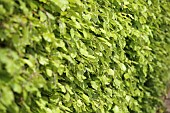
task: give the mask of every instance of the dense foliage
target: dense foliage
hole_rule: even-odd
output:
[[[170,30],[170,0],[0,0],[0,112],[3,113],[114,113],[154,113],[161,104],[160,98],[165,88],[165,83],[168,76],[167,71],[169,68],[169,58]]]

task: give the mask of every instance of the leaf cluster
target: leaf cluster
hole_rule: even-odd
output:
[[[161,106],[162,102],[160,98],[165,91],[166,82],[168,77],[168,71],[170,68],[170,8],[170,4],[169,0],[88,0],[0,0],[0,112],[3,113],[114,113],[155,113],[157,108]]]

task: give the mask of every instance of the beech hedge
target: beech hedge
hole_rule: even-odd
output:
[[[0,112],[3,113],[154,113],[162,104],[161,96],[165,93],[166,82],[168,79],[168,72],[170,65],[170,56],[170,1],[168,0],[0,0]]]

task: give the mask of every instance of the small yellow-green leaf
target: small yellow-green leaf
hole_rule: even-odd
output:
[[[114,73],[114,70],[110,69],[108,71],[108,75],[112,75],[113,77]]]
[[[59,88],[60,88],[63,93],[66,93],[66,89],[65,88],[62,84],[58,83]]]
[[[129,73],[125,73],[124,75],[125,79],[131,78],[130,77]]]
[[[74,37],[74,29],[71,28],[70,30],[70,34],[73,39]]]
[[[88,54],[87,50],[80,48],[80,53],[85,56],[88,56]]]
[[[84,104],[82,102],[79,98],[79,100],[77,100],[77,106],[80,107]]]
[[[21,85],[20,85],[16,83],[15,82],[12,86],[13,90],[18,93],[21,93],[22,92],[22,88]]]
[[[45,13],[41,11],[39,11],[40,19],[41,22],[43,22],[47,20],[47,17]]]
[[[32,68],[33,67],[33,63],[29,60],[27,59],[23,59],[23,62],[27,64],[28,66]]]
[[[91,81],[91,85],[93,89],[94,88],[96,91],[98,88],[98,86],[95,81]]]
[[[39,61],[39,63],[43,65],[47,65],[49,60],[46,58],[42,56],[40,56]]]
[[[126,66],[122,63],[119,64],[119,65],[122,71],[126,71]]]
[[[85,103],[90,103],[90,100],[88,96],[84,94],[82,94],[82,98],[87,102]]]
[[[47,75],[51,77],[52,75],[52,70],[51,70],[47,68],[46,71]]]
[[[114,113],[120,113],[120,112],[119,108],[116,104],[113,109]]]

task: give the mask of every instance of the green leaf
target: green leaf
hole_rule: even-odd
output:
[[[119,63],[119,65],[122,71],[126,71],[126,67],[123,63]]]
[[[119,108],[116,104],[113,109],[114,113],[120,113],[120,112]]]
[[[60,65],[57,70],[60,76],[61,75],[62,75],[64,71],[65,67],[64,65]]]
[[[41,11],[39,11],[40,19],[41,22],[43,22],[47,20],[47,17],[45,13]]]
[[[110,47],[112,46],[111,43],[110,43],[105,39],[101,37],[98,39],[100,40]]]
[[[150,6],[152,4],[151,0],[148,0],[148,5]]]
[[[71,98],[69,93],[67,93],[64,97],[68,103],[70,101],[70,97]]]
[[[51,1],[59,7],[60,7],[62,11],[65,11],[68,6],[69,2],[66,0],[49,0]]]
[[[43,33],[43,37],[47,42],[51,42],[55,39],[55,35],[52,33],[45,32],[47,33]]]
[[[55,20],[55,18],[51,13],[47,12],[46,13],[47,17],[51,19],[51,20]]]
[[[129,79],[130,77],[129,73],[125,73],[124,75],[125,79]]]
[[[0,101],[5,105],[7,106],[11,105],[14,100],[14,96],[13,92],[8,88],[10,87],[1,87],[2,90],[1,95]]]
[[[2,104],[0,102],[0,111],[3,111],[1,112],[5,113],[7,108]]]
[[[120,80],[116,79],[114,79],[114,82],[117,87],[121,87],[120,86],[122,82]]]
[[[79,100],[77,100],[77,106],[80,107],[84,104],[82,102],[79,98]]]
[[[59,107],[57,107],[55,111],[57,113],[61,113],[61,111]]]
[[[84,94],[82,94],[82,98],[84,99],[86,103],[90,103],[90,100],[88,96]]]
[[[88,34],[84,29],[83,32],[84,38],[88,38]]]
[[[71,37],[74,38],[75,32],[74,34],[74,29],[71,28],[70,31]]]
[[[22,91],[22,89],[21,85],[20,85],[16,83],[15,82],[12,86],[12,88],[14,91],[15,92],[19,93],[19,95]]]
[[[40,64],[43,65],[47,65],[49,60],[46,58],[42,56],[40,56],[39,61]]]
[[[86,50],[82,48],[80,48],[80,53],[85,56],[88,56],[88,54],[87,50]]]
[[[63,105],[62,106],[62,102],[59,102],[59,107],[64,110],[66,110],[70,112],[72,112],[69,108]]]
[[[66,25],[63,21],[59,21],[59,25],[60,33],[62,34],[66,34]]]
[[[6,13],[6,11],[2,4],[0,6],[0,15],[2,15]]]
[[[47,108],[44,110],[48,113],[53,113],[51,109],[49,108]]]
[[[48,1],[46,0],[38,0],[41,2],[46,3]]]
[[[108,88],[105,88],[105,89],[108,93],[111,98],[112,96],[112,89]]]
[[[82,48],[80,48],[80,53],[85,56],[92,59],[93,59],[97,58],[91,55],[89,55],[88,51]]]
[[[125,100],[126,98],[127,102],[130,102],[131,98],[130,96],[126,95]]]
[[[77,74],[76,78],[81,82],[83,82],[84,78],[85,80],[86,78],[81,71],[78,71]]]
[[[51,77],[53,72],[51,72],[53,71],[47,68],[46,71],[47,75]]]
[[[72,87],[71,89],[69,85],[66,85],[66,89],[71,95],[75,93],[72,92]]]
[[[110,79],[108,78],[104,75],[100,77],[98,77],[102,83],[102,84],[107,85],[111,84],[110,83]]]
[[[25,63],[32,68],[34,67],[33,63],[31,61],[27,59],[22,59],[24,63]]]
[[[66,93],[65,85],[64,87],[62,84],[58,83],[59,88],[60,88],[63,93]]]
[[[98,88],[98,86],[95,81],[91,81],[91,85],[93,89],[94,88],[96,91]]]
[[[72,21],[74,22],[74,26],[78,29],[81,29],[81,25],[76,19],[74,16],[71,16]]]
[[[108,71],[108,75],[114,76],[114,70],[110,69]]]

